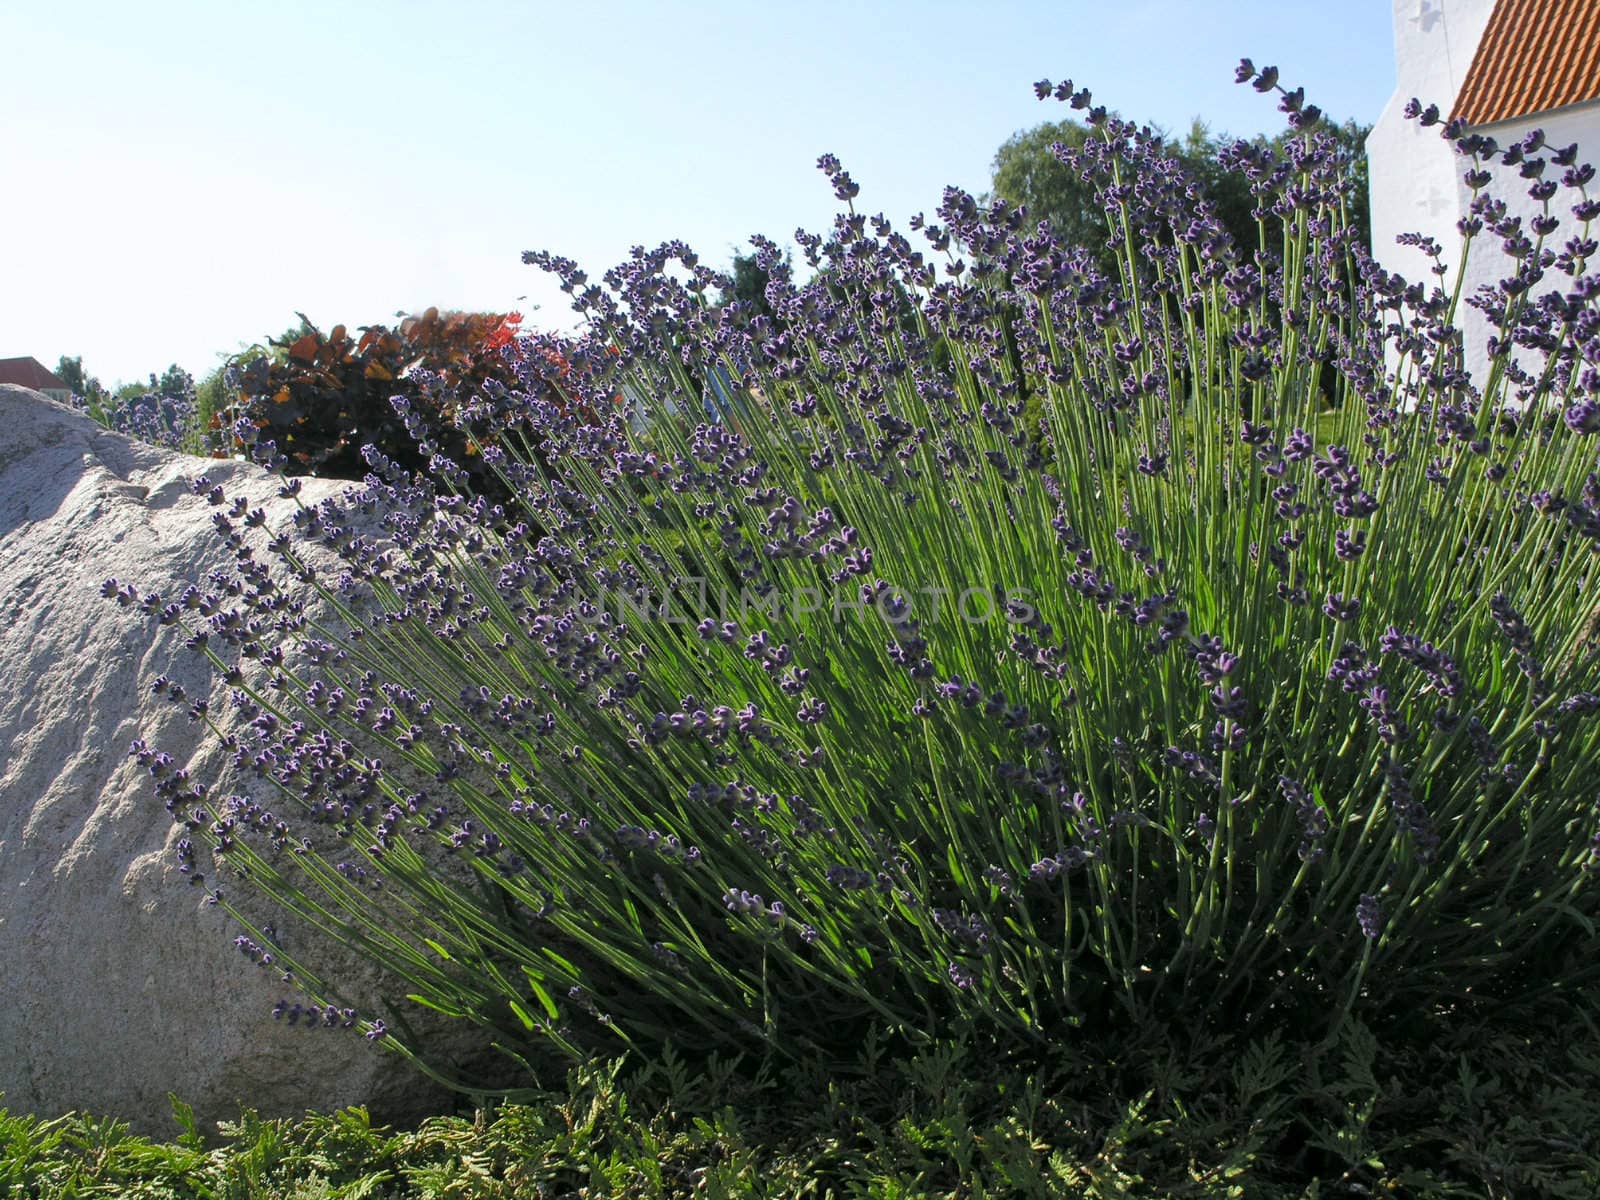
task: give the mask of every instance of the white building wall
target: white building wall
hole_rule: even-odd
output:
[[[1541,129],[1550,147],[1536,155],[1549,160],[1550,149],[1578,144],[1577,162],[1600,164],[1600,102],[1592,102],[1535,115],[1528,119],[1475,127],[1474,131],[1493,138],[1503,148],[1517,142],[1533,129]],[[1467,367],[1478,387],[1484,386],[1488,376],[1487,340],[1496,332],[1479,310],[1465,306],[1465,299],[1482,286],[1495,286],[1514,271],[1513,261],[1502,252],[1500,239],[1485,232],[1474,243],[1466,265],[1462,308],[1456,318],[1463,331]],[[1517,168],[1495,166],[1495,178],[1487,190],[1507,205],[1508,215],[1521,216],[1523,232],[1536,241],[1528,222],[1546,212],[1546,206],[1527,195],[1531,181],[1521,178]],[[1549,202],[1549,214],[1562,220],[1561,226],[1545,238],[1544,246],[1559,253],[1566,241],[1577,235],[1581,227],[1571,214],[1572,205],[1582,196],[1572,188],[1560,187]],[[1472,193],[1458,179],[1458,207],[1464,213]],[[1545,278],[1553,287],[1568,281],[1568,277],[1552,268]],[[1544,177],[1559,182],[1564,169],[1549,164]],[[1523,358],[1525,365],[1533,366],[1531,359]],[[1535,288],[1535,296],[1546,287]]]
[[[1384,267],[1414,282],[1435,283],[1428,259],[1417,249],[1396,245],[1396,235],[1415,232],[1433,238],[1443,249],[1443,262],[1452,270],[1441,283],[1447,290],[1455,285],[1462,239],[1456,227],[1472,195],[1461,177],[1471,164],[1457,157],[1450,143],[1440,136],[1442,125],[1425,128],[1401,115],[1410,98],[1438,105],[1443,118],[1448,118],[1496,0],[1393,0],[1397,88],[1368,138],[1373,255]],[[1467,368],[1480,388],[1487,380],[1487,340],[1494,331],[1478,311],[1465,305],[1465,297],[1511,273],[1510,261],[1501,252],[1498,238],[1481,234],[1468,261],[1457,320],[1463,330]],[[1505,148],[1535,128],[1543,129],[1552,147],[1579,144],[1578,162],[1600,161],[1600,102],[1539,114],[1532,118],[1475,128]],[[1544,210],[1526,194],[1530,181],[1521,179],[1515,168],[1498,168],[1490,190],[1526,223]],[[1568,219],[1545,243],[1557,249],[1576,229],[1569,212],[1575,195],[1563,187],[1551,202],[1552,214]],[[1550,166],[1546,176],[1559,180],[1561,168]]]
[[[1401,115],[1406,103],[1415,96],[1425,107],[1432,102],[1446,118],[1466,75],[1495,0],[1392,0],[1397,88],[1366,140],[1369,168],[1373,254],[1384,267],[1414,281],[1432,282],[1429,260],[1417,250],[1396,245],[1396,235],[1418,233],[1433,237],[1444,249],[1448,266],[1457,262],[1460,174],[1452,148],[1440,135],[1441,125],[1425,128]]]

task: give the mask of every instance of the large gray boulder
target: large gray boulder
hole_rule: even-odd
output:
[[[293,1027],[270,1016],[275,1000],[299,1000],[274,969],[263,969],[233,948],[237,927],[179,873],[173,846],[181,835],[127,750],[136,736],[171,754],[197,779],[227,787],[225,753],[180,707],[152,695],[152,681],[165,674],[223,710],[226,690],[174,629],[161,630],[99,597],[107,576],[166,594],[232,561],[191,482],[203,474],[268,511],[270,527],[287,525],[292,504],[276,497],[278,482],[253,465],[176,455],[106,431],[89,419],[30,390],[0,385],[0,1107],[47,1116],[74,1109],[123,1117],[143,1132],[172,1135],[168,1092],[192,1104],[204,1125],[236,1116],[242,1104],[270,1116],[363,1103],[385,1119],[405,1120],[449,1102],[399,1056],[370,1045],[358,1030]],[[307,480],[304,495],[312,503],[345,485]]]

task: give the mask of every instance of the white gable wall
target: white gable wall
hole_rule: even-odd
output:
[[[1382,265],[1414,282],[1435,283],[1427,258],[1414,248],[1397,246],[1395,239],[1400,233],[1419,233],[1433,238],[1443,249],[1443,262],[1453,270],[1442,283],[1453,288],[1462,245],[1456,222],[1466,213],[1471,194],[1461,177],[1469,166],[1440,135],[1442,124],[1427,128],[1403,117],[1402,110],[1411,97],[1436,105],[1447,119],[1494,6],[1494,0],[1393,0],[1397,88],[1368,138],[1373,254]],[[1463,330],[1467,368],[1480,388],[1488,378],[1487,340],[1494,332],[1479,312],[1464,303],[1475,290],[1512,272],[1496,237],[1485,233],[1476,240],[1468,262],[1457,319]],[[1580,162],[1600,160],[1600,103],[1589,103],[1475,129],[1506,147],[1538,127],[1554,148],[1577,142]],[[1512,168],[1496,168],[1496,180],[1489,189],[1527,224],[1545,208],[1527,195],[1528,183]],[[1569,212],[1576,194],[1562,187],[1551,201],[1551,213],[1567,220],[1544,244],[1557,249],[1577,230]],[[1548,166],[1547,177],[1559,180],[1562,168]]]
[[[1494,5],[1494,0],[1392,0],[1396,66],[1396,90],[1367,138],[1373,255],[1381,265],[1413,282],[1435,283],[1430,260],[1417,249],[1396,245],[1397,235],[1416,232],[1432,238],[1444,249],[1444,263],[1453,268],[1458,264],[1460,238],[1456,224],[1462,214],[1462,170],[1450,144],[1440,136],[1442,125],[1425,128],[1401,115],[1410,98],[1437,105],[1446,118],[1463,82]]]
[[[1489,375],[1486,342],[1496,331],[1477,309],[1467,309],[1464,300],[1482,286],[1494,286],[1512,272],[1512,260],[1501,251],[1500,240],[1486,231],[1476,238],[1467,262],[1463,291],[1463,312],[1458,312],[1457,323],[1463,330],[1467,366],[1476,385],[1483,388]],[[1600,163],[1600,101],[1540,113],[1531,118],[1475,127],[1474,131],[1493,138],[1504,149],[1535,129],[1542,130],[1551,149],[1578,144],[1578,163]],[[1496,177],[1487,190],[1507,205],[1508,214],[1522,217],[1522,228],[1532,241],[1538,241],[1529,227],[1530,220],[1545,213],[1547,205],[1533,200],[1526,192],[1532,181],[1521,178],[1516,168],[1495,166]],[[1576,190],[1560,186],[1548,204],[1550,215],[1562,219],[1562,225],[1545,239],[1544,246],[1559,253],[1566,241],[1580,233],[1581,225],[1571,215],[1572,206],[1581,196]],[[1534,294],[1570,280],[1552,267]],[[1549,163],[1544,177],[1558,182],[1565,170]],[[1462,183],[1459,188],[1461,209],[1464,213],[1471,194]],[[1536,369],[1536,360],[1530,356],[1521,360],[1531,369]],[[1535,155],[1549,160],[1549,147]]]
[[[1446,118],[1464,80],[1495,0],[1393,0],[1397,88],[1367,139],[1370,179],[1373,252],[1382,264],[1414,281],[1428,279],[1428,259],[1415,249],[1396,246],[1395,236],[1415,231],[1432,237],[1446,248],[1446,261],[1454,267],[1459,236],[1455,226],[1460,214],[1461,173],[1450,145],[1439,136],[1441,125],[1426,129],[1401,114],[1410,98],[1437,105]]]

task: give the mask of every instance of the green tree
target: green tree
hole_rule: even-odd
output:
[[[773,311],[765,295],[765,290],[770,280],[768,273],[759,265],[755,256],[735,253],[731,268],[732,286],[722,290],[718,298],[719,305],[726,305],[737,301],[752,306],[754,311],[769,318],[773,317]]]
[[[196,423],[208,452],[227,443],[220,433],[213,431],[213,423],[220,425],[231,406],[239,399],[237,389],[229,387],[227,376],[230,363],[222,362],[201,379],[195,389],[197,406]]]
[[[110,398],[110,394],[97,378],[86,374],[81,356],[73,357],[61,356],[58,361],[54,373],[65,382],[73,393],[87,401],[91,409],[104,406]]]
[[[119,384],[112,395],[117,402],[124,402],[148,395],[180,397],[191,393],[193,385],[192,377],[175,365],[159,376],[152,372],[143,380],[136,380]]]
[[[1105,215],[1095,198],[1096,184],[1083,180],[1075,170],[1062,163],[1052,148],[1058,143],[1072,149],[1081,148],[1089,134],[1087,127],[1071,120],[1047,123],[1013,134],[998,150],[992,164],[991,194],[1012,203],[1026,205],[1033,221],[1048,220],[1057,239],[1063,244],[1087,247],[1101,247],[1106,239]]]
[[[136,380],[129,382],[119,383],[112,393],[112,400],[114,404],[120,405],[154,391],[153,384],[156,377],[152,375],[148,382]]]
[[[159,378],[153,377],[153,385],[151,390],[165,396],[179,397],[193,395],[195,388],[195,378],[176,364],[171,364]]]
[[[1085,180],[1059,160],[1052,147],[1059,143],[1073,149],[1081,147],[1092,131],[1073,120],[1046,123],[1013,135],[998,150],[992,165],[991,194],[1028,208],[1033,220],[1048,219],[1058,239],[1067,245],[1103,248],[1107,234],[1105,214],[1095,197],[1098,184]],[[1259,234],[1249,182],[1240,171],[1223,167],[1217,156],[1237,139],[1213,132],[1204,121],[1196,119],[1183,139],[1165,138],[1165,148],[1195,181],[1235,243],[1247,252],[1258,244]],[[1370,215],[1368,202],[1365,139],[1371,128],[1349,120],[1338,125],[1324,118],[1317,130],[1331,138],[1342,167],[1353,185],[1349,200],[1349,221],[1364,243],[1370,245]],[[1259,136],[1252,141],[1280,152],[1295,133],[1286,131],[1271,139]],[[1274,244],[1278,234],[1275,218],[1268,217],[1268,245]],[[1101,266],[1114,273],[1110,251],[1100,250]]]
[[[1199,184],[1201,192],[1213,207],[1221,224],[1235,244],[1247,252],[1258,245],[1260,236],[1254,212],[1255,204],[1247,178],[1239,170],[1223,167],[1218,156],[1234,139],[1214,133],[1202,119],[1196,117],[1182,142],[1173,148],[1186,173]]]
[[[1348,201],[1350,225],[1359,231],[1362,243],[1370,250],[1372,246],[1369,187],[1369,166],[1365,145],[1372,126],[1349,119],[1336,125],[1325,118],[1318,128],[1332,139],[1353,185]]]

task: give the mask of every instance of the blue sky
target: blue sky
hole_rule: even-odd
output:
[[[982,192],[996,147],[1013,132],[1069,112],[1033,99],[1032,80],[1070,77],[1122,115],[1181,131],[1197,116],[1238,135],[1279,128],[1275,104],[1231,82],[1240,55],[1276,65],[1332,116],[1374,122],[1394,87],[1390,0],[1199,0],[790,3],[775,2],[407,3],[61,2],[0,4],[0,44],[8,48],[0,85],[0,158],[7,176],[0,216],[0,357],[78,355],[105,383],[140,378],[175,361],[200,376],[227,352],[293,324],[298,309],[323,327],[383,321],[426,306],[524,311],[528,327],[570,327],[561,294],[519,255],[543,247],[577,259],[596,276],[635,246],[681,237],[711,262],[724,265],[749,234],[826,228],[836,203],[814,164],[819,153],[837,153],[863,189],[856,206],[899,221],[935,207],[947,182]]]

